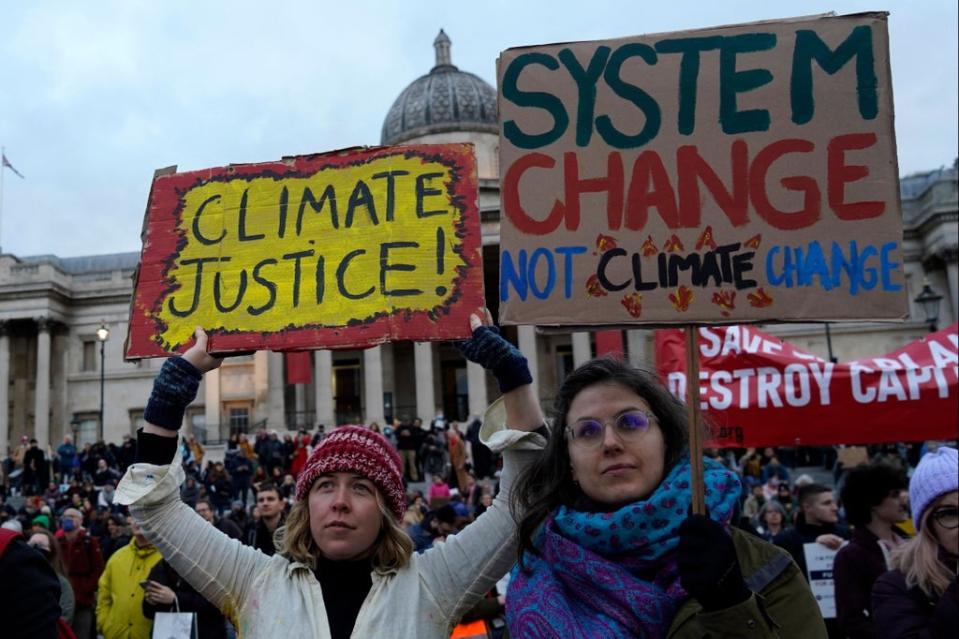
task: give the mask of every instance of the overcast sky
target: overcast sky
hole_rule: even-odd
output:
[[[285,2],[102,1],[85,3],[0,0],[0,141],[10,162],[27,178],[22,180],[6,170],[0,237],[2,251],[22,256],[48,253],[71,256],[139,250],[143,214],[153,169],[174,164],[188,170],[378,143],[384,116],[402,89],[433,66],[433,40],[441,26],[451,36],[453,63],[495,85],[494,64],[500,51],[511,46],[626,36],[834,11],[888,10],[900,172],[904,174],[951,164],[957,154],[957,3],[953,0],[922,0],[874,2],[640,1],[573,0],[471,2]]]

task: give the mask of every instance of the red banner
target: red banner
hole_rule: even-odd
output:
[[[293,351],[284,353],[286,368],[286,382],[289,384],[310,384],[312,377],[311,361],[312,353],[309,351]]]
[[[823,360],[773,336],[747,326],[705,327],[698,329],[701,405],[710,433],[707,446],[733,447],[875,443],[937,439],[956,440],[959,428],[959,322],[886,355],[836,364]],[[673,394],[683,399],[686,395],[685,352],[683,331],[670,329],[656,331],[657,369]]]
[[[601,357],[606,355],[620,359],[623,359],[624,355],[623,332],[617,329],[615,330],[608,330],[598,331],[594,332],[596,352],[596,357]]]

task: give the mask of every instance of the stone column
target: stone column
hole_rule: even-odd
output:
[[[268,358],[268,392],[267,405],[268,409],[267,420],[267,427],[271,429],[286,429],[285,404],[285,391],[284,358],[282,353],[270,351]]]
[[[433,347],[431,342],[415,342],[414,347],[414,355],[416,402],[416,416],[428,423],[435,415],[436,408],[434,384],[433,355]]]
[[[0,455],[6,456],[9,445],[9,395],[10,355],[9,338],[7,332],[7,325],[6,321],[0,321]]]
[[[37,370],[35,392],[35,424],[34,435],[37,440],[39,448],[45,451],[50,442],[49,437],[50,390],[51,328],[51,319],[43,317],[37,320],[38,327],[37,348]]]
[[[65,434],[70,434],[70,416],[68,412],[67,373],[69,369],[69,335],[62,333],[53,336],[52,345],[52,394],[51,429],[50,433],[51,443],[55,449]]]
[[[572,335],[572,342],[574,367],[577,368],[591,359],[591,345],[589,332],[574,332]]]
[[[385,421],[383,403],[383,375],[381,355],[381,349],[378,345],[363,351],[364,391],[365,423],[369,424],[375,421],[382,426]]]
[[[532,384],[534,396],[539,397],[538,382],[539,384],[537,338],[534,326],[523,325],[518,327],[518,344],[520,351],[527,357],[530,372],[533,380]]]
[[[269,419],[269,385],[270,351],[260,350],[255,353],[253,357],[254,362],[253,369],[254,401],[254,413],[251,417],[251,421],[254,423]]]
[[[332,352],[328,350],[318,350],[314,352],[316,377],[314,382],[315,394],[316,418],[318,424],[324,424],[328,429],[336,424],[335,407],[332,390],[333,384]]]
[[[627,347],[629,362],[632,366],[645,369],[650,369],[654,368],[654,363],[650,357],[648,352],[647,341],[647,331],[639,329],[626,330]]]
[[[482,417],[488,405],[487,389],[486,382],[486,372],[484,368],[478,364],[468,361],[467,362],[468,400],[470,417]]]
[[[308,427],[306,416],[306,384],[298,383],[294,385],[294,401],[296,413],[294,423],[290,430]]]
[[[220,368],[208,372],[203,376],[204,392],[204,409],[206,432],[206,436],[208,440],[224,439],[223,432],[229,433],[229,425],[221,424],[222,418],[221,409]],[[188,431],[187,435],[192,434],[192,426],[188,426]]]

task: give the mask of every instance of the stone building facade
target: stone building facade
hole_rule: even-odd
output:
[[[138,427],[160,360],[125,362],[122,355],[137,252],[72,258],[0,254],[0,445],[16,443],[22,435],[35,436],[43,446],[73,432],[80,443],[101,438],[115,442]],[[498,393],[494,380],[448,344],[399,342],[363,350],[315,351],[310,384],[287,384],[283,354],[270,352],[228,359],[220,369],[205,376],[198,398],[185,417],[185,429],[203,439],[219,440],[235,429],[312,427],[319,423],[382,422],[394,417],[420,417],[427,421],[441,411],[451,420],[479,414]],[[449,38],[441,31],[435,42],[436,62],[432,70],[409,85],[390,108],[382,129],[381,144],[472,141],[477,153],[487,302],[495,316],[498,306],[499,224],[498,143],[495,89],[478,77],[452,65]],[[900,324],[848,323],[830,325],[832,352],[839,361],[892,351],[928,331],[923,312],[912,303],[926,281],[943,297],[938,320],[940,328],[959,318],[957,166],[902,178],[905,271],[911,308],[909,318]],[[503,331],[527,354],[545,406],[565,374],[597,353],[597,335],[591,332],[553,333],[526,326]],[[826,332],[822,323],[766,326],[767,330],[825,357],[828,353]],[[652,367],[652,331],[630,330],[621,336],[629,361]],[[109,328],[101,362],[97,328]],[[102,419],[100,413],[101,374],[105,398]]]

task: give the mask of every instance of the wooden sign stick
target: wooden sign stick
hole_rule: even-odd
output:
[[[692,506],[692,513],[706,515],[703,469],[703,452],[701,432],[701,417],[699,385],[699,354],[697,338],[697,327],[688,324],[685,328],[687,384],[687,403],[689,414],[689,441]]]

